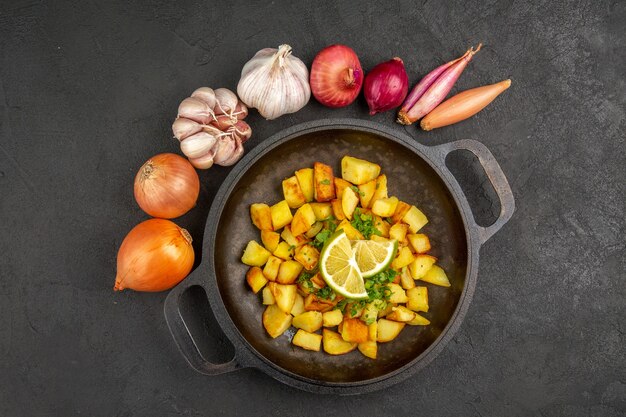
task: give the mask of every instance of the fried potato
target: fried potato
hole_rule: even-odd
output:
[[[249,266],[263,266],[267,261],[271,253],[266,249],[255,241],[249,241],[244,251],[241,261],[245,264]]]
[[[357,343],[353,343],[344,341],[340,334],[330,330],[324,328],[322,332],[323,349],[327,353],[333,355],[339,355],[348,353],[352,351],[357,348]]]
[[[295,175],[282,181],[282,185],[284,197],[290,208],[298,208],[306,202],[306,198]]]
[[[292,322],[292,325],[297,328],[302,329],[308,332],[314,332],[318,330],[322,327],[323,321],[323,317],[321,312],[317,311],[306,311],[296,316],[295,316]]]
[[[405,323],[398,322],[385,319],[379,319],[377,327],[377,342],[388,342],[396,338],[405,326]]]
[[[322,339],[322,335],[317,334],[308,332],[301,329],[297,331],[292,340],[292,343],[297,346],[301,347],[307,350],[315,351],[319,351],[321,347]]]
[[[259,230],[273,230],[271,212],[270,208],[267,204],[258,203],[250,205],[250,214],[252,222]]]
[[[317,202],[323,202],[330,201],[336,198],[336,192],[334,184],[334,175],[331,167],[319,162],[314,162],[314,197]]]
[[[246,280],[248,284],[252,290],[255,294],[259,292],[267,283],[268,281],[259,267],[253,265],[246,274]]]
[[[275,303],[267,307],[264,312],[262,318],[263,325],[268,334],[274,339],[284,333],[291,325],[292,316],[279,308]]]
[[[342,171],[342,178],[345,180],[357,185],[363,184],[375,178],[379,175],[381,169],[380,165],[375,164],[365,160],[349,156],[344,156],[341,161]]]

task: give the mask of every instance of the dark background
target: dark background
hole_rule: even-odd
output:
[[[74,416],[324,415],[615,416],[626,414],[625,305],[625,85],[625,2],[611,1],[478,2],[394,1],[376,3],[346,2],[264,2],[257,6],[233,1],[221,3],[196,1],[4,2],[0,7],[0,416]],[[513,86],[478,116],[458,125],[427,133],[410,126],[404,130],[422,144],[438,144],[463,138],[476,138],[492,150],[507,176],[516,198],[517,210],[512,220],[482,248],[477,291],[463,327],[441,355],[421,373],[385,391],[354,397],[314,396],[283,385],[251,369],[217,377],[200,376],[188,367],[169,334],[161,311],[166,294],[114,293],[115,259],[121,240],[132,227],[147,217],[134,202],[131,183],[139,166],[154,153],[179,151],[169,129],[179,102],[198,86],[235,88],[243,65],[258,49],[289,43],[308,65],[318,50],[331,43],[347,43],[358,53],[365,70],[396,55],[403,58],[412,83],[439,64],[456,57],[480,41],[485,44],[456,85],[455,91],[512,78]],[[267,122],[252,111],[253,138],[246,144],[248,150],[272,134],[300,122],[323,118],[356,117],[394,125],[392,112],[369,118],[363,100],[341,110],[326,109],[313,101],[298,113]],[[464,153],[451,160],[482,223],[487,225],[498,209],[475,161]],[[197,208],[176,222],[189,229],[195,240],[197,254],[211,200],[229,169],[218,167],[201,173],[202,189]]]

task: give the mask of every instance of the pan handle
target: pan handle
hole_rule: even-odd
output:
[[[225,363],[217,364],[210,362],[203,357],[181,313],[179,302],[180,298],[184,292],[194,285],[199,285],[206,291],[203,285],[202,272],[203,272],[199,266],[185,279],[169,292],[164,304],[164,312],[167,324],[174,339],[179,349],[191,367],[198,372],[207,375],[217,375],[234,371],[244,368],[238,357],[238,350],[235,346],[235,353],[233,359]]]
[[[452,152],[458,150],[467,150],[474,154],[478,159],[499,198],[501,207],[499,215],[496,221],[489,226],[485,227],[480,226],[475,223],[474,226],[478,232],[479,238],[482,244],[488,240],[509,221],[512,216],[515,209],[515,201],[509,184],[500,166],[489,149],[479,142],[474,140],[465,139],[436,146],[429,148],[439,158],[440,166],[447,169],[445,162],[447,156]],[[449,170],[447,171],[453,179],[454,177]]]

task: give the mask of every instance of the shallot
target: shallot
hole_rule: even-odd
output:
[[[364,87],[365,97],[370,110],[369,114],[373,115],[379,112],[387,111],[399,106],[407,95],[408,89],[408,77],[404,67],[403,61],[396,56],[395,58],[377,65],[365,76]]]

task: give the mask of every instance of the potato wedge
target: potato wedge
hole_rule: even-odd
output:
[[[305,312],[304,307],[304,298],[300,294],[296,294],[296,298],[293,306],[290,312],[291,316],[296,316],[301,314]]]
[[[400,273],[400,285],[401,285],[403,289],[407,290],[415,287],[415,282],[410,273],[410,269],[406,266],[404,267],[403,267]],[[408,292],[407,295],[408,297]]]
[[[339,199],[335,199],[331,201],[331,203],[333,214],[336,219],[341,221],[342,220],[346,219],[345,215],[343,211],[342,201]]]
[[[287,285],[279,284],[275,282],[269,282],[268,285],[275,299],[277,307],[284,312],[290,314],[292,308],[295,303],[297,292],[297,285]]]
[[[389,238],[397,240],[400,243],[406,243],[406,237],[408,230],[408,225],[401,223],[397,223],[390,226],[389,232]]]
[[[401,222],[404,216],[409,210],[411,206],[403,201],[399,201],[396,207],[396,209],[394,213],[391,218],[393,223],[396,224]]]
[[[420,279],[425,276],[426,272],[434,265],[437,260],[434,256],[420,254],[416,256],[414,261],[409,265],[411,275],[415,280]]]
[[[297,279],[303,268],[303,266],[298,262],[294,260],[286,260],[280,264],[278,274],[276,278],[276,282],[280,284],[293,284]]]
[[[356,208],[359,203],[359,198],[355,192],[350,188],[346,188],[343,192],[343,196],[341,200],[342,202],[342,207],[345,217],[350,220],[352,219],[352,216]]]
[[[343,313],[338,309],[333,309],[335,310],[325,312],[322,314],[323,322],[323,327],[333,327],[339,325],[343,320]]]
[[[263,274],[267,280],[272,281],[276,281],[281,263],[284,262],[279,258],[271,255],[265,265],[263,269]]]
[[[323,202],[330,201],[336,198],[336,193],[334,183],[334,175],[331,167],[319,162],[315,162],[313,167],[314,173],[314,197],[317,202]]]
[[[301,347],[307,350],[315,351],[319,351],[321,347],[322,339],[322,335],[311,333],[301,329],[299,329],[294,336],[292,340],[292,343],[297,346]]]
[[[265,286],[262,291],[262,301],[263,305],[270,305],[275,304],[275,300],[273,295],[270,290],[269,286]]]
[[[431,245],[428,236],[424,234],[408,234],[407,239],[415,252],[419,254],[422,254],[427,252],[431,249]]]
[[[358,344],[358,350],[365,356],[372,359],[376,359],[377,355],[377,345],[376,341],[373,341],[369,340],[365,342],[363,342]]]
[[[406,322],[406,324],[414,326],[417,325],[425,326],[430,324],[430,321],[422,316],[416,313],[414,319],[408,322]]]
[[[342,199],[343,194],[344,190],[352,185],[351,183],[341,178],[336,177],[334,178],[334,182],[336,193],[336,198],[338,199]]]
[[[298,181],[301,190],[304,196],[306,201],[309,202],[314,199],[314,191],[313,172],[313,168],[305,168],[295,171],[295,175]]]
[[[280,229],[291,222],[293,218],[290,208],[287,202],[284,200],[278,203],[277,203],[270,207],[272,220],[273,230],[276,231]]]
[[[333,215],[333,209],[331,203],[325,202],[326,203],[311,202],[310,205],[316,217],[316,221],[320,221],[328,219],[329,217]]]
[[[346,219],[343,219],[337,227],[336,230],[344,230],[345,233],[349,240],[360,240],[364,239],[364,237],[357,229],[352,226],[350,222]]]
[[[416,312],[429,312],[428,295],[428,288],[423,286],[418,286],[407,290],[407,294],[408,300],[406,306],[409,309]]]
[[[334,355],[339,355],[348,353],[352,351],[357,348],[357,343],[345,342],[340,334],[325,328],[322,332],[322,342],[324,351],[329,354]]]
[[[268,280],[263,274],[262,270],[256,266],[252,266],[246,274],[246,280],[248,284],[252,290],[255,294],[257,293],[267,284]]]
[[[399,200],[394,196],[390,197],[377,199],[372,205],[372,213],[381,217],[391,217],[395,211]]]
[[[388,198],[387,177],[383,174],[376,178],[375,192],[370,201],[369,207],[373,206],[374,202],[382,198]]]
[[[376,190],[376,185],[377,183],[375,179],[364,184],[358,186],[360,203],[362,208],[369,208],[373,197]]]
[[[408,224],[410,229],[411,233],[415,234],[424,226],[429,222],[427,218],[416,206],[412,206],[405,214],[402,219],[402,221]]]
[[[264,312],[262,318],[263,325],[268,334],[274,339],[284,333],[291,325],[292,316],[279,308],[275,303],[267,307]]]
[[[368,341],[368,327],[364,322],[357,318],[347,318],[343,320],[343,324],[341,332],[341,335],[344,340],[348,342],[361,343]]]
[[[378,323],[379,322],[375,321],[369,325],[368,326],[368,340],[372,341],[376,341],[377,339],[377,329]]]
[[[386,316],[386,319],[389,320],[405,323],[411,321],[415,318],[416,313],[410,310],[403,306],[392,307],[392,312]]]
[[[255,241],[253,240],[248,242],[241,259],[243,263],[249,266],[263,266],[267,261],[271,253],[266,249]]]
[[[404,290],[400,285],[393,283],[391,283],[387,285],[391,291],[391,294],[388,301],[391,303],[400,304],[407,303],[408,299]]]
[[[392,263],[392,268],[398,270],[402,269],[403,267],[407,266],[412,263],[415,259],[415,257],[409,248],[405,246],[400,248],[396,257]]]
[[[284,197],[290,207],[295,209],[301,206],[306,202],[306,198],[295,175],[282,181],[282,185]]]
[[[295,254],[294,259],[304,266],[305,269],[309,271],[313,270],[317,265],[319,260],[320,252],[315,248],[309,245],[303,245],[295,249]]]
[[[273,230],[271,212],[270,207],[266,204],[259,203],[250,205],[250,214],[253,224],[260,230]]]
[[[405,323],[398,322],[385,319],[379,319],[377,327],[377,342],[388,342],[396,338],[405,326]]]
[[[447,276],[445,272],[441,267],[437,265],[433,265],[425,274],[421,279],[423,281],[428,282],[432,284],[444,287],[450,287],[451,285]]]
[[[283,241],[278,244],[277,248],[273,253],[274,256],[280,258],[284,260],[288,260],[292,258],[295,249],[296,248]]]
[[[349,156],[344,156],[341,161],[342,171],[342,178],[345,180],[357,185],[363,184],[376,178],[380,173],[381,167],[378,165],[365,160]]]
[[[276,232],[269,230],[261,230],[261,239],[264,246],[267,250],[273,253],[276,249],[280,241],[280,235]]]
[[[296,212],[291,223],[291,231],[294,236],[298,236],[308,231],[316,221],[315,213],[313,211],[310,205],[307,203],[298,208]]]
[[[314,332],[318,330],[322,327],[323,321],[323,317],[321,312],[317,311],[306,311],[296,316],[295,316],[292,322],[292,325],[297,328],[302,329],[308,332]]]

